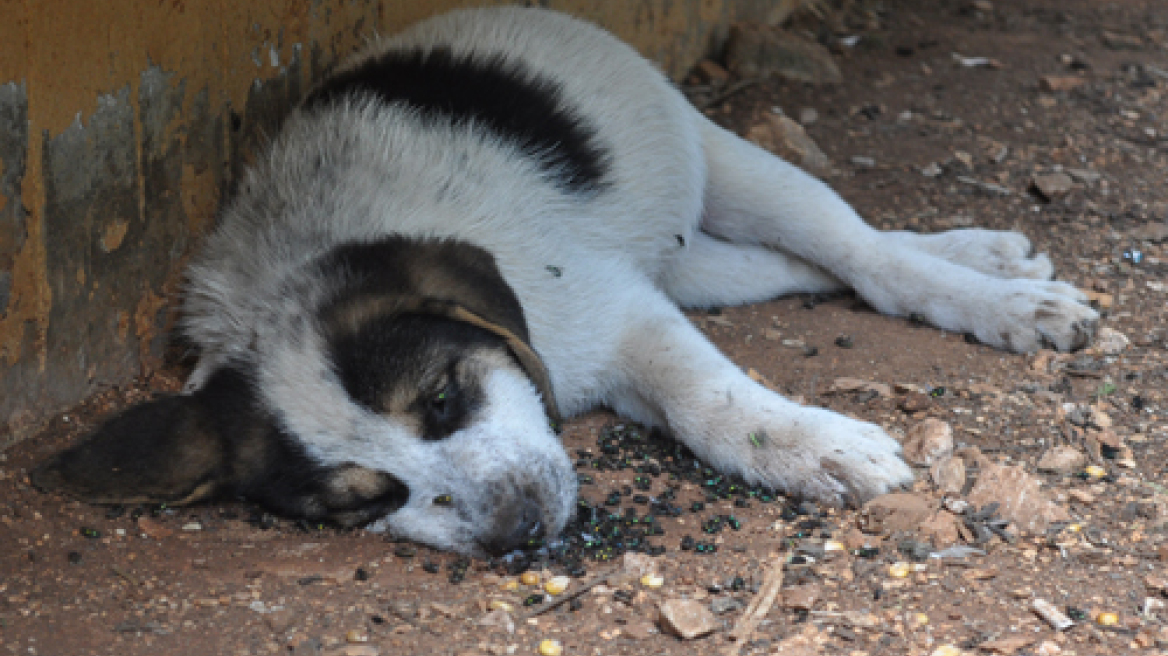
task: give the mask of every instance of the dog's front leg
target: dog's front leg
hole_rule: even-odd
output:
[[[614,408],[644,420],[658,420],[705,462],[727,473],[741,474],[747,481],[761,483],[793,495],[833,505],[854,504],[912,482],[912,473],[898,456],[900,445],[879,427],[823,409],[798,405],[754,382],[720,352],[663,296],[641,306],[638,320],[629,326],[621,347],[622,371],[627,380],[608,401]]]

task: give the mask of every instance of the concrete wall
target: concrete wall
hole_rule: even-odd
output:
[[[383,0],[41,0],[0,0],[0,448],[30,432],[47,416],[75,403],[101,385],[122,382],[159,365],[171,329],[183,262],[212,223],[220,200],[253,147],[274,129],[286,108],[335,61],[357,48],[368,34],[389,32],[445,9],[483,2]],[[538,3],[597,21],[638,47],[676,79],[722,36],[730,20],[760,17],[776,3],[765,0],[548,0]]]

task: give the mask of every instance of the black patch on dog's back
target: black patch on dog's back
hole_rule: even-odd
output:
[[[404,105],[418,111],[428,120],[462,124],[472,121],[485,127],[500,137],[517,145],[524,154],[538,161],[562,189],[574,192],[592,192],[603,186],[608,170],[607,154],[598,143],[595,130],[580,116],[564,107],[561,88],[553,81],[530,72],[521,62],[509,60],[502,55],[480,56],[467,55],[455,56],[448,48],[439,47],[431,49],[392,50],[363,62],[352,69],[337,73],[312,92],[304,102],[304,107],[313,108],[355,96],[372,95],[387,103]]]

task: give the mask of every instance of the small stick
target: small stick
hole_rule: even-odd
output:
[[[605,583],[622,568],[619,566],[614,566],[585,583],[577,589],[571,592],[546,602],[534,608],[525,614],[519,617],[518,621],[522,622],[545,613],[556,608],[565,603],[580,596],[586,592],[597,586]]]
[[[748,606],[742,617],[729,633],[729,638],[735,642],[723,651],[724,656],[736,656],[744,645],[750,640],[758,625],[766,616],[773,606],[781,590],[783,579],[783,567],[785,558],[783,554],[779,554],[774,561],[764,577],[763,583],[759,592]]]
[[[759,83],[759,79],[745,79],[732,84],[724,91],[696,107],[700,110],[703,110],[723,102],[729,98],[746,89]]]

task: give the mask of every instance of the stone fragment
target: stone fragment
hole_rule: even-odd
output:
[[[1047,450],[1040,459],[1037,465],[1038,470],[1043,472],[1061,474],[1071,474],[1082,470],[1087,461],[1086,455],[1073,447],[1065,445],[1060,445]]]
[[[1048,173],[1038,174],[1032,178],[1032,187],[1045,200],[1050,201],[1068,193],[1073,187],[1074,183],[1073,179],[1065,173],[1060,171],[1057,171]]]
[[[833,172],[832,162],[798,123],[785,116],[769,112],[764,114],[760,121],[746,131],[746,139],[781,158],[799,166],[816,176],[825,177]]]
[[[1099,329],[1094,346],[1100,354],[1111,356],[1118,355],[1128,348],[1130,341],[1123,333],[1105,326]]]
[[[842,81],[842,73],[828,50],[819,44],[789,32],[760,25],[747,23],[736,23],[731,27],[727,45],[726,58],[729,71],[742,78],[765,78],[775,76],[794,81],[815,84],[834,84]]]
[[[1086,81],[1084,78],[1072,76],[1043,76],[1040,80],[1040,88],[1045,91],[1052,92],[1063,92],[1070,91],[1083,85]]]
[[[487,613],[478,620],[478,624],[485,627],[500,628],[504,630],[508,633],[514,633],[515,629],[514,621],[509,612],[502,609],[496,609]]]
[[[657,563],[654,558],[646,554],[630,552],[626,552],[622,557],[622,568],[625,574],[639,578],[649,574],[657,573]]]
[[[929,518],[935,508],[934,504],[924,497],[907,493],[894,493],[880,496],[869,501],[862,509],[866,529],[871,532],[880,533],[887,533],[912,530]]]
[[[834,394],[856,392],[874,392],[883,397],[889,397],[893,393],[889,385],[853,378],[842,377],[835,379],[829,388],[826,393],[830,394]]]
[[[1031,644],[1037,640],[1039,636],[1030,636],[1021,635],[1000,638],[982,643],[978,646],[979,650],[988,652],[994,654],[1002,654],[1008,656]]]
[[[685,640],[690,640],[702,637],[711,633],[718,627],[718,622],[712,613],[704,605],[697,601],[688,599],[670,599],[663,602],[660,606],[659,623],[662,630]]]
[[[930,469],[930,477],[936,486],[943,494],[952,495],[960,495],[964,489],[966,482],[966,470],[964,462],[961,458],[945,457],[937,461]]]
[[[933,407],[934,403],[933,399],[925,393],[916,391],[910,391],[901,398],[898,405],[902,411],[911,414],[925,411]]]
[[[1168,240],[1168,222],[1155,222],[1142,225],[1130,231],[1130,236],[1134,239],[1143,241],[1162,242]]]
[[[798,585],[787,588],[782,591],[782,603],[783,607],[791,609],[808,611],[812,609],[823,593],[818,585],[809,584],[807,585]]]
[[[960,520],[950,512],[943,510],[939,510],[934,513],[920,525],[919,530],[922,536],[929,539],[935,548],[942,549],[952,546],[960,540],[960,532],[959,528]]]
[[[969,502],[978,509],[993,503],[999,504],[998,517],[1009,520],[1013,530],[1034,534],[1043,533],[1052,521],[1071,521],[1069,513],[1062,507],[1053,502],[1040,488],[1039,480],[1018,467],[988,464],[982,470],[974,487],[968,496]]]
[[[903,444],[903,456],[911,464],[919,466],[929,466],[953,454],[954,444],[952,427],[946,422],[933,418],[928,418],[909,429]]]
[[[1143,40],[1138,36],[1107,31],[1103,31],[1101,37],[1105,46],[1114,50],[1141,50],[1144,46]]]
[[[710,610],[717,615],[721,615],[743,608],[744,604],[736,598],[724,596],[719,596],[711,600],[710,605]]]
[[[173,530],[166,527],[161,523],[147,516],[143,515],[137,519],[137,525],[139,530],[150,539],[160,540],[169,537],[173,534]]]

